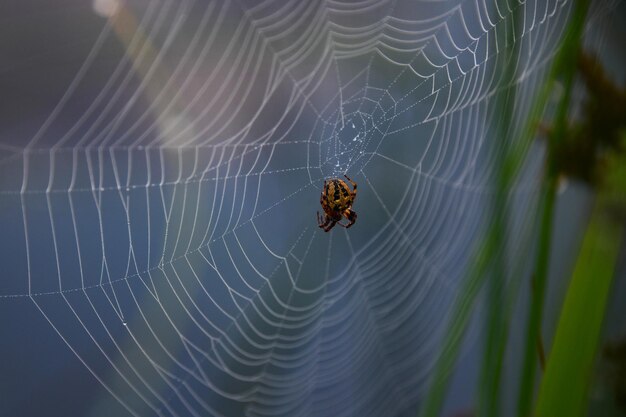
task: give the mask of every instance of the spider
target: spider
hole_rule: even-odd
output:
[[[336,224],[349,229],[355,222],[358,215],[351,208],[357,193],[357,184],[346,175],[343,176],[352,184],[353,190],[350,190],[346,182],[341,179],[335,178],[324,181],[324,187],[321,194],[320,201],[325,214],[323,219],[317,211],[318,225],[326,232],[330,231]],[[346,225],[341,223],[341,221],[344,216],[350,222]]]

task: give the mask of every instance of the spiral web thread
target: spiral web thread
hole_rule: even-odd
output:
[[[126,2],[112,19],[102,19],[102,29],[63,96],[34,135],[1,145],[2,201],[19,215],[15,233],[2,236],[15,241],[6,259],[17,271],[0,302],[28,299],[100,383],[104,393],[93,409],[96,416],[116,408],[121,415],[197,416],[272,415],[358,416],[413,415],[438,352],[446,316],[483,219],[499,142],[515,137],[493,138],[498,119],[495,96],[517,87],[516,116],[511,129],[520,128],[537,89],[546,73],[570,13],[571,1],[477,1],[435,2],[366,0],[357,2],[268,0],[256,5],[242,1],[192,2],[188,1]],[[315,213],[323,180],[347,174],[360,185],[354,208],[359,216],[354,227],[325,233],[317,227]],[[517,209],[516,230],[531,229],[541,155],[533,151],[521,179],[510,192]],[[513,79],[503,79],[501,70],[515,44],[520,52]],[[113,55],[115,63],[104,78],[96,78],[92,71]]]

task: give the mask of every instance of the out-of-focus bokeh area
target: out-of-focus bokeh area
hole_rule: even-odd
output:
[[[529,313],[535,301],[532,284],[541,245],[542,190],[561,98],[570,96],[567,123],[584,119],[586,88],[575,72],[571,89],[553,69],[569,32],[578,2],[550,0],[356,1],[31,0],[2,2],[0,14],[0,416],[416,416],[433,393],[433,377],[452,342],[460,351],[453,368],[441,373],[450,377],[440,414],[446,416],[486,415],[479,402],[491,310],[506,318],[496,416],[517,414]],[[600,184],[558,174],[537,356],[549,356]],[[626,249],[618,243],[589,382],[588,415],[625,415]],[[624,88],[626,5],[621,1],[592,1],[583,21],[581,47],[593,54],[616,89]],[[355,226],[321,231],[316,218],[323,181],[346,174],[358,184]],[[482,253],[503,260],[478,274],[499,283],[467,293],[465,284]],[[458,306],[470,305],[460,340],[448,340]],[[542,94],[547,97],[529,139],[522,136]],[[501,250],[485,247],[496,221],[507,227],[495,238]],[[541,390],[543,370],[537,358],[530,391]],[[510,181],[502,181],[512,151],[520,160]],[[495,311],[488,287],[503,295]],[[568,168],[580,163],[569,154],[562,154]],[[623,206],[615,206],[615,218],[623,220]]]

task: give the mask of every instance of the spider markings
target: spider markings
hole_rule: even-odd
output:
[[[341,179],[335,178],[324,181],[324,185],[320,199],[320,203],[324,211],[324,215],[323,219],[317,211],[318,226],[326,232],[330,231],[336,224],[346,228],[350,227],[355,223],[357,216],[356,212],[352,210],[352,206],[356,197],[357,191],[357,184],[346,175],[343,176],[352,184],[353,189],[351,191],[346,182]],[[350,222],[346,225],[340,222],[344,216]]]

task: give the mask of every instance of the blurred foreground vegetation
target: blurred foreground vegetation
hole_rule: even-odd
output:
[[[603,383],[611,387],[614,406],[602,412],[612,415],[626,415],[626,337],[601,347],[603,324],[620,252],[623,248],[626,233],[626,90],[610,78],[593,52],[582,50],[582,41],[589,4],[588,0],[575,0],[570,20],[547,80],[537,95],[524,129],[500,157],[491,206],[495,215],[488,227],[485,238],[477,249],[474,263],[452,313],[444,346],[420,415],[430,417],[440,415],[448,384],[477,296],[484,290],[486,299],[484,354],[475,408],[469,416],[502,416],[502,367],[511,324],[510,304],[516,297],[520,277],[507,277],[505,252],[508,218],[507,191],[515,180],[525,157],[526,144],[534,140],[542,141],[546,152],[538,212],[539,222],[526,326],[523,357],[515,361],[521,365],[515,413],[518,417],[573,417],[598,414],[589,408],[589,395],[598,358],[606,362],[609,370]],[[565,181],[580,181],[592,190],[594,197],[593,207],[567,289],[555,333],[546,339],[553,342],[545,347],[541,329],[553,231],[554,210],[558,187]],[[504,95],[500,104],[505,125],[499,131],[503,136],[510,127],[516,93],[512,91]],[[555,91],[560,92],[555,112],[548,121],[545,116],[549,97],[554,97]],[[505,70],[512,73],[518,51],[512,50]],[[576,87],[584,91],[583,102],[574,102],[572,93]]]

